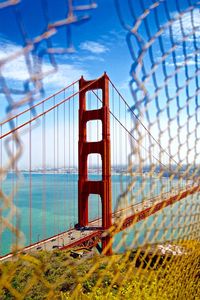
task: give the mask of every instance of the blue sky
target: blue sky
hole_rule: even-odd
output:
[[[127,98],[131,101],[131,97],[128,86],[131,61],[131,57],[126,42],[126,32],[122,27],[119,21],[113,0],[107,1],[98,1],[98,8],[77,14],[81,16],[89,15],[91,18],[80,24],[76,24],[71,27],[72,34],[73,52],[55,56],[58,67],[58,71],[50,76],[46,76],[43,81],[44,85],[45,94],[37,99],[36,101],[48,96],[77,79],[82,75],[87,79],[92,79],[101,76],[105,70],[110,78]],[[0,10],[1,29],[0,34],[0,59],[6,58],[14,53],[21,51],[21,47],[24,43],[19,28],[19,24],[16,20],[16,16],[13,6],[4,10]],[[19,9],[21,14],[20,18],[23,22],[27,38],[33,39],[44,31],[45,27],[44,18],[40,0],[33,1],[25,0],[20,3]],[[20,91],[24,89],[23,85],[29,76],[25,59],[23,55],[19,56],[5,64],[2,70],[3,75],[7,83],[9,88],[14,88]],[[59,1],[56,7],[54,1],[48,1],[48,11],[49,23],[65,18],[67,11],[64,6],[65,1]],[[34,130],[32,137],[34,141],[33,146],[33,165],[39,167],[41,160],[41,156],[37,152],[42,152],[40,140],[41,140],[41,126]],[[67,48],[66,27],[58,28],[58,32],[51,38],[52,46],[59,48]],[[4,96],[0,95],[1,118],[5,117],[5,113],[7,102]],[[47,54],[45,55],[41,65],[44,71],[52,68]],[[21,167],[26,169],[28,158],[28,148],[25,146],[22,161]],[[53,135],[52,121],[46,129],[48,137]],[[43,48],[47,47],[47,43],[43,42],[38,45],[37,54]],[[22,136],[24,145],[28,144],[28,138],[26,134]],[[14,101],[18,101],[24,95],[13,95]],[[53,151],[49,159],[47,154],[47,161],[53,161]],[[53,148],[51,141],[48,148]],[[81,2],[84,3],[90,2],[86,0]],[[63,122],[62,118],[59,122]],[[51,115],[52,120],[54,115]]]
[[[156,1],[152,0],[129,1],[125,0],[118,1],[121,15],[121,23],[118,17],[114,0],[99,0],[97,8],[83,12],[76,12],[78,18],[90,16],[90,18],[71,26],[72,44],[67,39],[66,27],[59,27],[57,32],[49,39],[54,48],[65,49],[69,46],[72,53],[63,54],[55,56],[58,67],[58,72],[45,77],[43,81],[45,94],[37,99],[50,95],[83,75],[88,79],[99,77],[105,70],[131,106],[134,102],[129,87],[129,83],[132,78],[130,72],[138,69],[137,78],[140,83],[144,81],[145,87],[148,91],[150,99],[154,99],[148,109],[151,122],[155,121],[157,110],[155,95],[156,89],[152,76],[148,79],[140,69],[140,64],[135,64],[134,55],[139,56],[139,48],[134,34],[128,34],[135,24],[134,13],[138,17],[147,8],[151,7]],[[52,23],[65,18],[67,14],[66,1],[62,0],[56,1],[48,0],[48,10],[41,7],[41,0],[22,0],[18,8],[21,13],[19,19],[23,21],[24,34],[30,41],[45,31],[47,22]],[[172,28],[175,44],[180,42],[174,52],[177,60],[177,66],[183,67],[178,76],[179,86],[184,85],[187,79],[187,73],[193,76],[199,62],[199,51],[195,57],[194,52],[193,34],[186,39],[187,46],[184,54],[182,40],[182,26],[185,34],[190,34],[194,24],[198,30],[200,23],[199,9],[195,8],[193,15],[189,12],[184,12],[180,20],[174,21]],[[24,43],[13,7],[0,10],[0,60],[21,50]],[[174,101],[170,103],[171,118],[175,118],[179,109],[178,102],[180,102],[183,108],[181,112],[183,121],[187,118],[188,113],[187,95],[188,91],[184,89],[177,101],[176,96],[176,84],[173,76],[169,84],[161,88],[157,101],[163,113],[159,116],[163,131],[167,133],[161,139],[162,145],[170,150],[169,139],[167,132],[168,120],[166,104],[170,97],[174,97]],[[30,77],[23,54],[16,58],[11,60],[2,67],[2,73],[7,82],[9,88],[24,90],[24,82]],[[194,0],[182,0],[180,8],[176,1],[166,0],[167,6],[162,1],[157,11],[159,24],[165,24],[168,20],[166,9],[171,17],[175,17],[179,8],[182,12],[191,4],[198,2]],[[150,8],[149,13],[138,24],[138,32],[141,38],[140,48],[157,30],[155,10]],[[159,87],[163,85],[166,75],[163,70],[162,53],[158,37],[152,45],[154,62],[159,63],[155,73]],[[39,42],[34,54],[45,53],[41,64],[43,72],[52,70],[52,65],[44,51],[47,47],[47,41]],[[171,45],[169,28],[165,29],[162,37],[164,52],[168,51]],[[152,66],[150,47],[141,60],[145,66],[147,73],[151,71]],[[173,55],[169,54],[165,60],[168,75],[174,72]],[[190,109],[193,113],[193,118],[190,118],[192,129],[195,125],[194,117],[198,104],[198,100],[193,97],[190,104]],[[0,98],[1,119],[5,116],[5,108],[7,104],[5,98],[1,93]],[[132,84],[132,88],[139,101],[141,96],[143,105],[146,100],[140,90],[137,95],[136,85]],[[151,129],[157,139],[160,132],[159,125],[156,119],[155,124]],[[189,96],[192,96],[197,86],[195,79],[190,82]],[[178,140],[174,138],[173,151],[173,155],[177,155]],[[170,125],[177,136],[178,119]],[[184,138],[187,128],[183,127],[179,134],[179,139]],[[74,1],[75,5],[79,3],[84,4],[89,3],[89,0]],[[199,48],[199,29],[196,33],[197,43],[196,47]],[[14,94],[14,100],[17,101],[23,96]],[[185,141],[183,146],[185,154],[188,146]],[[131,11],[129,3],[133,4],[134,14]],[[45,21],[44,10],[49,19]],[[184,64],[185,58],[187,58],[186,67]],[[169,95],[166,94],[166,86],[168,89]]]
[[[89,20],[71,26],[74,53],[56,56],[56,60],[59,67],[58,72],[54,75],[48,76],[44,79],[45,97],[83,75],[89,79],[99,77],[105,70],[111,79],[126,97],[129,103],[133,103],[129,91],[128,84],[131,78],[129,73],[134,62],[127,44],[126,38],[128,33],[122,25],[117,14],[115,0],[97,0],[97,8],[81,13],[77,13],[79,17],[90,15]],[[47,21],[51,23],[66,17],[67,13],[66,0],[60,0],[56,2],[52,0],[47,1],[49,7],[44,10],[41,4],[42,0],[22,0],[18,9],[20,13],[27,39],[32,39],[39,35],[44,31]],[[19,28],[14,11],[14,6],[0,11],[0,59],[5,57],[20,50],[20,46],[24,44]],[[8,78],[8,86],[22,88],[22,84],[29,76],[27,72],[27,67],[23,56],[18,57],[20,58],[8,62],[2,70],[4,77]],[[128,0],[118,1],[123,22],[131,28],[135,21],[131,14]],[[63,48],[67,48],[66,27],[61,28],[52,36],[51,40],[53,47]],[[147,8],[156,1],[151,0],[145,0],[141,1],[130,1],[134,7],[135,15],[138,16]],[[146,18],[150,32],[155,32],[155,16],[152,10]],[[160,23],[167,21],[166,14],[161,3],[158,13]],[[48,70],[52,68],[47,55],[45,55],[42,64],[43,70]],[[167,5],[170,14],[178,8],[173,0],[168,0]],[[147,38],[147,33],[144,26],[145,22],[142,22],[138,32],[145,38]],[[47,47],[46,42],[40,42],[36,54]],[[188,6],[188,0],[181,1],[181,10]],[[155,42],[155,59],[161,55]],[[91,1],[85,0],[83,1],[74,1],[74,5],[79,4],[86,4]],[[174,31],[179,37],[180,31],[180,26],[174,26]],[[132,40],[132,47],[137,49],[134,40]],[[44,11],[49,19],[45,21]],[[168,41],[166,33],[166,45]],[[181,53],[180,56],[179,54],[181,64]]]
[[[89,15],[90,19],[80,24],[73,25],[71,29],[74,52],[70,54],[57,55],[56,60],[59,68],[57,73],[52,76],[48,76],[44,79],[45,95],[46,96],[65,86],[82,75],[89,79],[99,77],[105,70],[112,80],[120,88],[125,89],[128,96],[128,84],[131,59],[126,43],[125,37],[126,33],[119,21],[113,0],[103,0],[98,2],[98,8],[84,12],[84,15]],[[20,47],[24,42],[20,33],[18,24],[12,7],[1,11],[0,45],[1,50],[0,57],[1,58],[20,49]],[[19,7],[21,14],[27,37],[31,39],[41,34],[45,27],[44,17],[42,13],[41,1],[24,0]],[[22,55],[21,57],[8,63],[3,70],[3,75],[8,78],[8,83],[12,86],[21,87],[24,80],[28,77],[26,64]],[[66,11],[65,1],[59,1],[55,7],[55,2],[51,0],[48,6],[48,12],[49,22],[54,22],[65,17]],[[51,40],[54,47],[58,47],[67,48],[66,32],[65,28],[59,28],[58,32],[53,36]],[[51,68],[49,62],[48,56],[45,54],[42,66],[47,69]],[[44,42],[39,45],[39,49],[45,48],[46,44]],[[89,1],[82,1],[83,4]]]

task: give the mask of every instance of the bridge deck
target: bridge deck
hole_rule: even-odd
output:
[[[178,192],[177,191],[165,193],[156,197],[147,200],[120,210],[112,214],[113,223],[116,228],[116,232],[119,232],[130,226],[134,223],[138,222],[142,220],[164,208],[187,197],[188,196],[199,192],[200,188],[199,186],[188,187]],[[92,239],[97,237],[96,244],[100,239],[102,234],[101,225],[101,217],[89,223],[89,227],[82,230],[71,229],[54,236],[31,245],[24,248],[21,252],[28,253],[41,250],[45,250],[49,251],[57,248],[61,249],[66,249],[81,245],[86,242],[90,243],[88,246],[95,244],[95,241],[92,242]],[[13,254],[9,254],[0,258],[0,261],[12,259]]]

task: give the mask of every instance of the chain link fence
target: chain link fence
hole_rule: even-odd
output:
[[[145,209],[149,204],[148,200],[156,195],[164,200],[167,192],[175,195],[177,202],[167,207],[165,201],[160,211],[141,221],[133,220],[131,226],[121,233],[117,233],[126,216],[121,214],[118,219],[117,227],[111,228],[108,234],[113,235],[113,249],[115,253],[110,257],[95,255],[90,258],[76,260],[70,257],[70,251],[43,253],[28,255],[21,255],[12,261],[2,263],[0,267],[0,298],[5,299],[155,299],[200,299],[200,241],[200,203],[198,190],[193,194],[188,193],[185,198],[180,201],[182,190],[189,190],[199,186],[200,164],[199,64],[200,60],[200,21],[199,1],[186,0],[182,1],[144,1],[115,0],[115,5],[119,20],[127,32],[125,36],[132,60],[130,85],[133,103],[129,113],[133,116],[131,133],[138,141],[130,138],[131,152],[128,158],[129,165],[126,173],[132,181],[122,187],[117,206],[122,208],[125,202],[134,206],[139,198]],[[23,17],[20,11],[20,1],[4,1],[0,3],[0,9],[13,9],[22,36],[23,46],[19,51],[4,58],[0,63],[1,81],[1,93],[5,96],[8,106],[6,118],[10,117],[25,104],[32,106],[37,97],[44,89],[43,80],[45,76],[57,71],[56,54],[70,53],[73,49],[72,40],[73,23],[80,23],[89,17],[84,13],[84,8],[96,8],[96,4],[92,1],[76,6],[69,0],[66,7],[66,18],[53,23],[49,21],[48,0],[41,3],[45,22],[44,31],[36,37],[30,39],[23,25]],[[23,235],[12,223],[12,217],[18,215],[17,209],[12,200],[17,190],[9,191],[8,195],[1,188],[1,232],[8,228],[23,242]],[[25,80],[22,91],[10,85],[3,72],[5,65],[22,56],[25,60],[29,77]],[[16,146],[15,156],[9,155],[9,140],[7,146],[8,160],[1,169],[1,182],[4,179],[8,170],[15,169],[19,180],[21,175],[16,166],[23,150],[19,135],[15,133],[11,138]],[[67,36],[67,42],[64,48],[57,48],[51,40],[63,26]],[[43,56],[48,56],[52,68],[46,71],[42,70]],[[10,212],[5,216],[2,212],[8,208]],[[157,200],[150,204],[153,210]],[[30,113],[34,116],[37,112],[33,109]],[[17,126],[10,121],[10,128]],[[40,43],[46,46],[41,50]]]

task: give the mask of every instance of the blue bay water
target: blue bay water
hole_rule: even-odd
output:
[[[77,217],[78,211],[77,203],[78,187],[78,174],[44,174],[28,173],[24,173],[20,181],[16,180],[15,174],[9,174],[3,184],[3,190],[7,195],[16,187],[16,183],[19,183],[18,191],[14,198],[14,202],[19,211],[19,218],[12,217],[12,223],[20,229],[24,233],[25,241],[25,245],[36,242],[62,232],[74,226],[78,221]],[[134,192],[137,195],[136,202],[140,202],[144,196],[150,194],[152,198],[160,193],[162,181],[154,178],[144,178],[138,176],[135,181]],[[118,198],[121,192],[131,180],[130,176],[123,176],[123,181],[119,175],[112,175],[112,206],[114,211]],[[1,237],[0,255],[4,255],[11,251],[11,246],[15,243],[16,239],[15,235],[9,230],[5,228]],[[89,214],[90,220],[101,216],[101,210],[100,197],[96,195],[91,195],[89,201]],[[134,230],[131,230],[127,243],[130,244],[134,237],[135,230],[137,231],[141,222],[136,224]],[[5,218],[9,215],[10,210],[3,208],[3,214]],[[116,245],[121,238],[122,234],[120,234],[115,238],[114,245]],[[162,179],[165,181],[165,189],[167,192],[170,188],[166,179]],[[99,176],[94,174],[89,176],[93,180],[98,180]],[[144,185],[144,194],[136,192]],[[141,232],[140,237],[141,243],[144,236],[144,232]],[[152,223],[152,216],[147,222]],[[119,251],[123,251],[124,247],[123,245]],[[162,221],[158,218],[157,224]],[[154,184],[154,190],[151,189]],[[154,230],[152,230],[152,235],[154,234]]]

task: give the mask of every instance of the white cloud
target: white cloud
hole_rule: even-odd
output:
[[[68,57],[68,59],[70,58],[71,61],[74,62],[86,63],[87,62],[98,61],[103,62],[106,60],[103,57],[91,54],[92,55],[88,54],[90,55],[80,55],[80,53],[77,54],[79,55],[72,55],[71,57]]]
[[[83,75],[87,79],[89,76],[88,72],[81,67],[79,66],[67,64],[59,64],[59,68],[57,72],[52,75],[49,76],[44,79],[45,86],[48,87],[49,85],[58,88],[62,88],[74,81],[78,79]]]
[[[84,69],[84,68],[79,65],[73,64],[61,64],[58,59],[58,71],[50,75],[45,77],[43,81],[45,85],[46,90],[51,84],[51,89],[59,89],[77,79],[82,75],[87,76],[88,78],[88,73]],[[12,60],[8,61],[2,68],[2,74],[9,82],[11,81],[16,87],[22,83],[30,78],[30,74],[29,74],[27,65],[23,53]],[[0,61],[5,59],[21,50],[22,48],[21,46],[14,44],[7,40],[1,39],[0,42]],[[47,72],[53,69],[52,65],[48,62],[42,62],[42,72]]]
[[[8,55],[11,55],[22,49],[23,48],[15,44],[10,42],[11,41],[6,40],[0,36],[0,60],[7,58]]]
[[[130,86],[129,88],[130,79],[128,76],[127,78],[123,80],[123,81],[118,84],[118,89],[121,90],[129,90]]]
[[[191,67],[196,65],[196,59],[199,65],[200,59],[199,51],[195,49],[194,44],[194,40],[195,42],[194,35],[196,38],[196,44],[199,49],[200,27],[200,9],[194,9],[185,12],[181,15],[173,12],[170,17],[175,20],[170,26],[172,32],[174,43],[176,43],[176,46],[172,52],[174,52],[176,56],[176,66],[182,67],[186,66]],[[168,45],[171,51],[173,46],[169,40],[171,32],[167,28],[165,33],[166,43],[166,49]],[[165,58],[165,64],[170,67],[174,67],[174,63],[171,54]],[[185,40],[186,53],[184,53],[183,48],[183,40]],[[158,58],[160,59],[161,54],[159,52]],[[166,42],[169,41],[169,43]]]
[[[187,65],[188,66],[195,66],[196,65],[196,61],[194,60],[185,60],[184,57],[183,55],[182,60],[183,61],[177,62],[177,66],[181,66],[179,67]],[[197,64],[199,64],[200,60],[197,60]]]
[[[199,9],[193,9],[195,10],[184,13],[181,17],[182,18],[177,19],[172,25],[173,36],[178,40],[182,39],[183,38],[183,34],[186,35],[191,35],[191,38],[190,36],[186,39],[188,40],[192,40],[193,42],[193,35],[191,34],[194,30],[196,37],[200,37],[200,13]],[[174,18],[178,17],[177,16],[175,13]]]
[[[78,55],[77,60],[82,61],[80,62],[91,61],[102,61],[103,63],[104,60],[105,59],[99,56],[91,55],[87,55],[89,56],[81,56],[83,57],[79,56]]]
[[[86,50],[94,54],[101,54],[109,51],[109,49],[104,45],[100,43],[92,41],[86,41],[82,43],[81,42],[80,47],[82,50]]]
[[[4,77],[8,79],[15,80],[26,80],[29,76],[24,56],[21,54],[12,59],[4,64],[2,68],[2,72]],[[8,58],[9,57],[22,50],[22,47],[3,39],[0,42],[0,61]]]
[[[175,57],[177,58],[176,62],[176,66],[180,67],[189,66],[195,66],[196,64],[196,63],[195,59],[188,59],[188,56],[186,59],[184,55],[181,56],[180,56]],[[165,66],[173,67],[175,66],[174,62],[171,60],[167,60],[165,64],[167,65]],[[197,64],[199,64],[200,63],[200,59],[198,55],[197,56]]]

